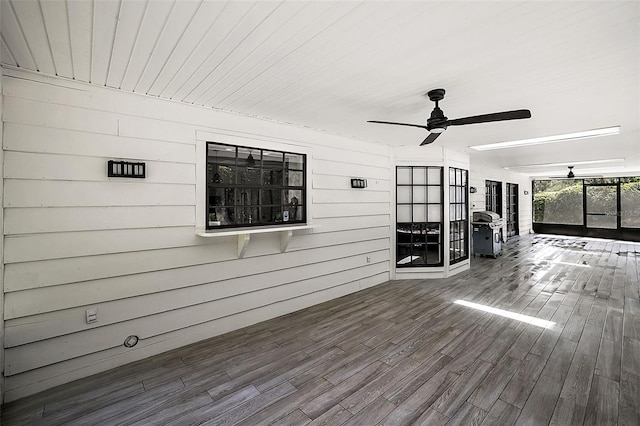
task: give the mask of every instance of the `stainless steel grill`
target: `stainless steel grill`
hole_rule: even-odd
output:
[[[488,255],[495,258],[502,253],[500,232],[503,225],[503,221],[498,214],[490,211],[477,211],[473,213],[472,228],[473,226],[473,257],[477,254],[482,255]]]

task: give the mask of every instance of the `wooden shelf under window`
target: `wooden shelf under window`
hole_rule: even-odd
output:
[[[244,255],[249,242],[251,234],[266,233],[280,233],[280,248],[281,252],[285,252],[295,230],[310,229],[314,227],[314,225],[308,224],[302,225],[280,226],[268,226],[252,228],[240,228],[218,231],[214,230],[203,231],[203,230],[196,231],[196,235],[205,238],[212,238],[230,236],[237,236],[238,242],[238,258],[242,258]]]

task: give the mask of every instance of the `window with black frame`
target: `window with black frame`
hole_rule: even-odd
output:
[[[443,167],[415,166],[399,166],[396,169],[397,195],[396,206],[397,204],[396,263],[398,268],[413,267],[443,266],[443,246],[442,241],[443,219]]]
[[[469,227],[468,216],[468,171],[463,169],[454,168],[450,168],[449,185],[450,232],[450,264],[454,264],[461,261],[468,259],[468,250],[469,242],[468,231]]]
[[[207,184],[206,191],[207,213],[206,229],[214,229],[238,227],[251,227],[306,222],[306,156],[303,154],[231,145],[207,141]]]
[[[485,211],[491,211],[496,213],[502,218],[502,182],[497,181],[485,180],[485,187],[486,191],[485,198],[486,204]]]
[[[570,225],[584,225],[584,210],[583,210],[584,198],[583,179],[564,179],[560,180],[533,180],[533,223]]]

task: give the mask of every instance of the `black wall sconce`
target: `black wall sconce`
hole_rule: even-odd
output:
[[[120,161],[108,160],[108,177],[138,178],[145,178],[145,174],[146,170],[145,163],[136,163],[124,161]]]
[[[472,187],[469,188],[469,192],[471,193],[475,193],[477,192],[477,188],[472,186]]]
[[[354,188],[366,188],[367,186],[367,180],[365,179],[361,179],[353,178],[355,179],[351,179],[351,187]]]

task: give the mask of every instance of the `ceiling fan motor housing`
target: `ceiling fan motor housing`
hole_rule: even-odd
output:
[[[445,93],[445,89],[433,89],[427,93],[427,95],[431,101],[435,102],[435,108],[431,113],[430,117],[427,121],[427,130],[434,133],[441,133],[447,128],[447,124],[448,118],[444,115],[443,111],[439,107],[438,102],[444,98]]]
[[[430,117],[427,121],[427,130],[430,131],[441,129],[440,132],[444,131],[448,125],[448,118],[444,114],[442,110],[437,106],[436,106],[432,112]]]

